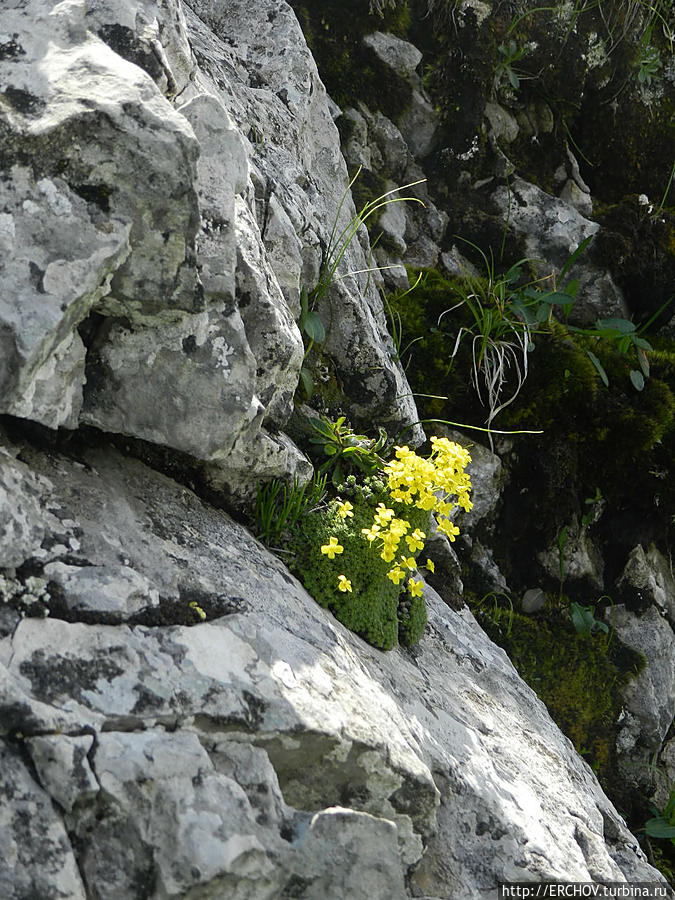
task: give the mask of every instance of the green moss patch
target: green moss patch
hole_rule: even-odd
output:
[[[607,636],[600,634],[589,639],[580,636],[558,610],[551,610],[534,618],[515,612],[507,635],[503,617],[497,625],[492,615],[483,609],[476,609],[476,615],[491,639],[506,651],[520,675],[545,703],[553,719],[595,770],[603,785],[610,785],[615,761],[615,742],[618,720],[622,707],[622,691],[626,683],[644,667],[644,658],[624,646],[614,635],[608,644]]]
[[[412,598],[386,576],[393,564],[382,559],[376,544],[371,544],[362,533],[362,529],[372,527],[375,508],[381,502],[409,521],[412,529],[419,528],[428,534],[430,513],[393,502],[382,479],[373,478],[360,485],[353,478],[340,488],[340,497],[352,503],[352,516],[343,519],[339,514],[339,501],[332,501],[323,509],[314,510],[300,521],[290,548],[294,554],[290,567],[321,606],[330,610],[340,622],[374,646],[384,650],[391,649],[399,642],[407,646],[416,643],[421,637],[427,620],[423,597]],[[330,545],[330,538],[335,538],[343,551],[332,558],[321,552],[321,547]],[[340,591],[340,575],[349,580],[352,591]]]

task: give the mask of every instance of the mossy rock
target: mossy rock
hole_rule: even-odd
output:
[[[406,37],[410,19],[410,11],[406,2],[398,3],[395,8],[386,8],[381,16],[370,12],[368,0],[324,0],[320,3],[308,3],[301,0],[290,0],[314,57],[322,79],[332,99],[343,109],[357,105],[361,100],[373,111],[378,110],[395,122],[409,105],[412,99],[412,87],[388,67],[363,42],[363,37],[376,31],[390,32],[402,38]]]
[[[290,547],[294,555],[290,567],[319,604],[332,612],[340,622],[375,647],[385,650],[393,648],[399,641],[408,646],[420,640],[426,623],[426,613],[423,598],[411,598],[386,576],[393,564],[381,559],[379,550],[364,537],[362,529],[372,527],[375,508],[381,502],[395,510],[397,516],[409,520],[412,530],[419,528],[428,534],[430,513],[391,501],[384,479],[366,479],[364,485],[359,485],[353,477],[340,488],[340,498],[351,502],[353,515],[342,519],[338,512],[339,502],[331,501],[325,508],[313,511],[303,518],[297,528]],[[335,537],[344,551],[332,559],[321,553],[321,546],[330,544],[330,537]],[[339,590],[339,575],[344,575],[351,583],[352,592]]]
[[[610,643],[604,633],[590,638],[581,637],[559,610],[552,609],[534,618],[514,612],[508,629],[504,615],[496,625],[493,616],[474,602],[473,606],[481,625],[492,639],[506,651],[520,675],[545,703],[553,719],[597,772],[602,785],[610,785],[615,764],[615,740],[618,720],[623,704],[622,691],[626,683],[644,668],[644,658],[627,648],[613,635]]]

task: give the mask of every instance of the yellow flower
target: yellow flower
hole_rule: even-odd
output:
[[[453,505],[444,500],[437,504],[436,510],[437,516],[445,516],[449,515],[453,508]]]
[[[405,540],[411,553],[423,549],[426,534],[419,529],[416,529],[412,534],[405,537]]]
[[[458,503],[465,511],[469,512],[473,507],[473,503],[469,498],[467,493],[461,493],[458,499]]]
[[[401,564],[411,571],[416,569],[417,565],[416,560],[412,557],[406,557],[402,556],[401,559]]]
[[[447,536],[452,543],[459,533],[459,529],[448,519],[443,518],[438,520],[437,527],[439,531]]]
[[[393,534],[390,532],[385,532],[380,534],[383,544],[384,549],[396,551],[400,542],[400,538],[397,534]]]
[[[393,534],[400,537],[402,535],[406,534],[410,527],[410,524],[407,520],[403,519],[394,518],[391,522],[389,526],[389,531]]]
[[[397,565],[390,570],[387,574],[387,576],[394,584],[399,585],[401,581],[405,578],[405,572]]]
[[[365,528],[361,530],[361,533],[364,534],[371,543],[376,539],[380,530],[380,526],[376,524],[373,524],[370,529]]]
[[[382,551],[380,555],[381,559],[387,562],[392,562],[395,557],[395,551],[389,547],[385,547]]]
[[[435,566],[432,560],[428,558],[427,557],[426,563],[426,569],[432,573],[436,572],[435,571]]]
[[[386,526],[387,524],[395,515],[394,510],[387,508],[383,503],[379,503],[374,516],[374,521],[381,526]]]
[[[339,505],[337,511],[339,516],[343,519],[345,519],[349,517],[353,517],[353,505],[349,501],[345,501]]]
[[[342,592],[352,592],[352,588],[351,581],[343,575],[338,575],[338,589]]]
[[[421,509],[428,511],[434,509],[438,504],[436,496],[432,493],[425,491],[420,494],[420,498],[416,501],[416,506]]]
[[[421,596],[423,592],[423,581],[415,581],[411,577],[408,582],[408,589],[412,597]]]
[[[338,542],[337,538],[332,535],[329,539],[329,544],[321,546],[321,553],[327,555],[332,560],[338,554],[342,554],[344,549]]]

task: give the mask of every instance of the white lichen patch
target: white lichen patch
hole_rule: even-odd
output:
[[[47,580],[36,576],[30,576],[23,582],[15,578],[0,575],[0,602],[11,605],[23,611],[34,610],[38,604],[43,615],[47,616],[49,613],[48,604],[51,598],[47,588]]]
[[[582,57],[586,63],[589,69],[599,68],[607,62],[608,58],[604,43],[597,33],[593,31],[589,35],[587,52]]]
[[[218,336],[212,340],[212,354],[216,359],[218,364],[226,377],[230,370],[229,358],[234,352],[234,348],[227,343],[224,337]]]
[[[459,17],[460,25],[465,25],[465,17],[467,12],[472,12],[475,17],[478,28],[490,15],[492,11],[491,6],[481,0],[464,0],[461,4]]]
[[[50,209],[55,216],[69,216],[72,212],[72,206],[68,198],[58,190],[57,186],[50,179],[44,178],[37,183],[37,187],[40,192],[45,198]]]

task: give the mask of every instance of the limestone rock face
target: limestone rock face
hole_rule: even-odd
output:
[[[217,505],[273,476],[308,478],[312,467],[286,432],[303,357],[300,293],[317,285],[339,234],[356,216],[331,105],[294,13],[284,0],[25,0],[3,4],[0,32],[0,789],[0,896],[9,900],[216,900],[460,898],[486,900],[502,880],[657,881],[657,877],[591,771],[461,602],[461,567],[447,540],[435,539],[440,595],[426,587],[429,625],[419,646],[381,654],[344,628],[309,596],[284,565]],[[418,441],[417,410],[387,329],[366,229],[357,228],[317,309],[328,331],[322,351],[356,428],[383,424]],[[421,86],[418,50],[389,35],[370,35],[372,52],[412,87],[413,103],[397,123],[365,106],[343,112],[354,125],[347,163],[362,163],[388,188],[420,178],[437,140],[437,119]],[[388,249],[377,261],[437,265],[448,218],[420,185],[421,204],[388,207],[381,219]],[[553,261],[590,227],[573,206],[521,184],[522,209],[512,222]],[[641,718],[638,694],[627,714],[624,741],[654,746],[666,735],[668,710],[656,698],[672,687],[672,666],[649,669],[640,685],[653,701]],[[477,451],[476,483],[486,485],[473,513],[477,531],[488,535],[503,479],[498,458]],[[503,584],[491,550],[475,538],[471,560]],[[652,651],[667,645],[666,618],[650,612]],[[643,624],[627,614],[620,624],[627,641]],[[661,562],[648,556],[656,587],[662,587]],[[484,15],[483,3],[462,4],[468,17]],[[132,450],[179,480],[127,455]]]
[[[71,430],[84,423],[177,450],[213,466],[232,490],[250,485],[258,475],[290,474],[303,468],[302,457],[280,433],[290,414],[304,348],[296,320],[301,286],[314,287],[348,180],[325,92],[294,15],[284,3],[194,3],[110,0],[93,5],[32,0],[6,11],[2,28],[14,36],[0,59],[2,91],[0,151],[4,172],[0,220],[1,272],[6,290],[0,299],[0,412]],[[353,415],[407,424],[416,421],[414,403],[388,338],[379,294],[365,274],[346,276],[368,268],[366,234],[352,241],[322,313],[329,331],[326,348],[343,380],[355,386]],[[341,227],[355,213],[349,197],[342,206]]]
[[[572,203],[549,195],[534,185],[516,176],[509,188],[499,187],[493,192],[492,199],[501,210],[509,223],[509,228],[524,241],[527,257],[540,262],[540,276],[544,277],[559,272],[582,241],[599,231],[598,224],[585,218]],[[596,266],[586,257],[582,268],[573,265],[567,278],[579,278],[578,298],[573,308],[572,317],[577,323],[592,324],[599,316],[626,316],[626,309],[621,292],[607,271]]]
[[[624,717],[617,740],[617,746],[623,757],[624,778],[629,782],[639,784],[649,778],[649,761],[660,749],[675,716],[675,657],[672,651],[674,637],[672,628],[656,606],[650,606],[644,614],[639,616],[626,609],[621,603],[615,611],[615,628],[623,643],[644,655],[646,662],[644,669],[624,690],[625,706]]]
[[[657,876],[632,848],[634,840],[582,761],[501,651],[490,642],[467,611],[455,613],[428,587],[429,630],[415,651],[378,652],[341,627],[245,529],[170,479],[108,450],[89,451],[79,461],[22,447],[20,451],[40,480],[37,496],[50,540],[43,540],[44,577],[58,579],[60,599],[47,599],[48,618],[24,618],[0,640],[2,774],[15,799],[4,821],[0,879],[9,898],[27,895],[112,898],[181,897],[275,898],[294,891],[304,897],[397,898],[417,896],[485,898],[502,879],[648,880]],[[128,607],[126,624],[98,624],[120,597],[120,579],[111,578],[112,566],[151,598],[159,594],[165,611],[160,628]],[[79,604],[82,584],[65,561],[68,541],[79,534],[78,566],[90,584],[89,596],[102,598],[100,618]],[[201,623],[188,604],[197,603],[209,620]],[[34,842],[49,841],[48,864]],[[35,768],[28,769],[19,750],[27,752]]]

